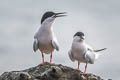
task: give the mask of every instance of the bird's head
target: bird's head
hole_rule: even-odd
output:
[[[85,37],[83,32],[76,32],[73,37],[74,37],[78,38],[81,42],[82,41],[86,38]]]
[[[56,13],[51,11],[47,11],[49,12],[45,12],[42,17],[41,22],[41,24],[45,21],[47,20],[49,22],[53,22],[55,18],[59,17],[63,17],[67,15],[63,15],[67,12]]]

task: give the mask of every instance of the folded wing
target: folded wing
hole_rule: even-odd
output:
[[[54,39],[53,38],[52,43],[53,48],[57,50],[58,52],[59,50],[59,46],[57,40],[58,39]]]
[[[38,41],[39,40],[35,39],[34,38],[33,47],[34,52],[36,52],[38,49]]]
[[[72,54],[71,50],[69,50],[68,54],[70,59],[72,59],[70,60],[74,62],[75,60]]]

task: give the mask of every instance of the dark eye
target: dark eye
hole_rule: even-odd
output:
[[[56,15],[53,15],[52,18],[56,18]]]

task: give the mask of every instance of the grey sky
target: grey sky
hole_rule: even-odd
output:
[[[67,53],[71,46],[73,36],[76,31],[81,31],[85,32],[86,36],[86,42],[88,43],[96,49],[106,47],[109,49],[105,51],[104,51],[102,56],[96,61],[94,65],[88,65],[88,69],[87,72],[97,74],[105,78],[111,78],[115,80],[119,80],[120,78],[119,76],[120,72],[120,63],[119,59],[120,55],[119,53],[120,37],[119,38],[120,30],[120,5],[120,1],[118,0],[68,0],[0,0],[0,73],[2,73],[5,71],[19,70],[24,69],[38,65],[41,61],[41,56],[39,52],[35,53],[33,52],[32,48],[33,38],[35,31],[39,28],[40,20],[41,16],[47,11],[63,12],[67,12],[69,16],[62,18],[60,18],[56,19],[53,25],[54,31],[55,32],[60,45],[60,51],[58,52],[55,51],[53,56],[53,61],[56,63],[66,65],[72,67],[77,67],[77,62],[74,63],[70,61]],[[49,55],[46,55],[46,61],[49,61]],[[81,64],[81,70],[83,70],[85,64]]]

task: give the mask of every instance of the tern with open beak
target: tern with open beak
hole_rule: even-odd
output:
[[[84,33],[82,32],[78,32],[76,33],[75,34],[73,38],[72,46],[68,53],[70,59],[74,62],[74,61],[78,61],[78,68],[76,69],[80,70],[80,66],[79,68],[81,62],[82,63],[86,63],[84,72],[82,73],[85,74],[86,73],[87,65],[88,63],[93,64],[94,64],[94,60],[95,62],[96,58],[97,60],[100,54],[96,52],[99,52],[105,50],[106,48],[101,49],[97,50],[95,50],[90,46],[86,44],[84,40],[85,38]]]
[[[49,54],[50,54],[50,64],[52,64],[52,54],[55,48],[58,52],[59,50],[59,46],[57,40],[53,31],[53,29],[52,25],[54,21],[57,17],[63,17],[67,15],[63,15],[67,12],[57,13],[50,11],[49,11],[45,13],[44,14],[42,17],[41,22],[41,26],[38,30],[34,36],[33,49],[35,52],[39,49],[42,55],[42,63],[40,64],[44,64],[44,54],[42,53]]]

